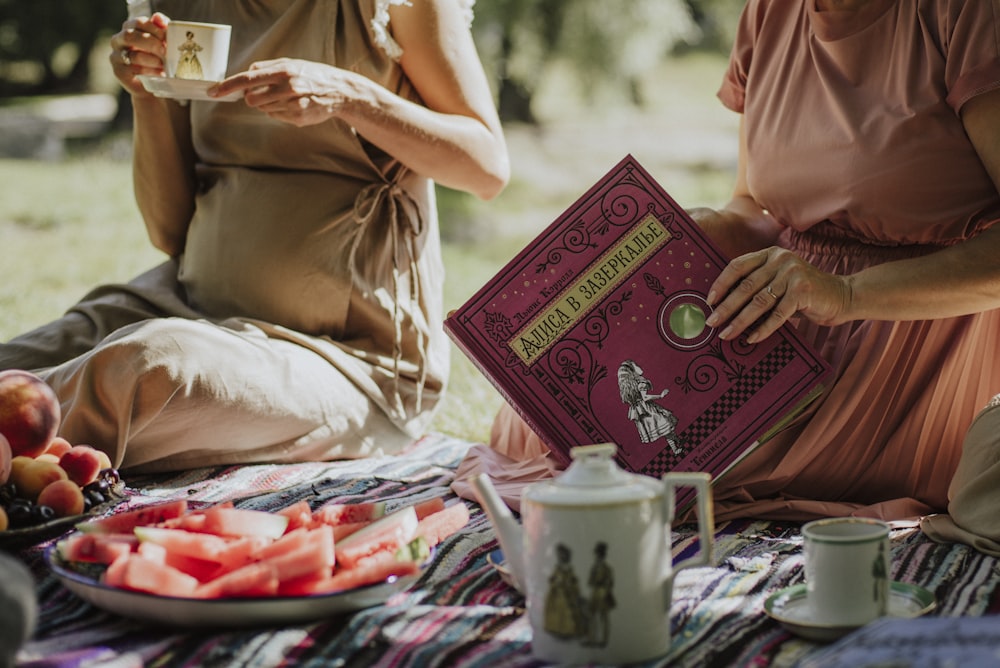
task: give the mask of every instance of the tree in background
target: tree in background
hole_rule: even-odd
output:
[[[695,48],[728,49],[738,13],[744,4],[741,0],[479,0],[476,4],[474,29],[484,63],[493,72],[501,117],[506,121],[536,122],[531,103],[549,67],[557,62],[565,64],[584,91],[591,91],[601,84],[618,83],[631,103],[643,104],[642,78],[671,53]]]
[[[126,14],[124,0],[0,0],[0,96],[86,92],[91,84],[91,54],[100,40],[117,30]]]
[[[483,60],[495,80],[501,119],[533,123],[532,101],[550,68],[557,64],[587,92],[608,84],[622,86],[624,98],[640,105],[643,99],[641,83],[645,74],[670,54],[693,48],[728,49],[729,35],[743,0],[476,0],[474,29]],[[0,96],[92,92],[91,56],[97,50],[103,57],[106,39],[119,28],[126,15],[126,0],[0,0]]]

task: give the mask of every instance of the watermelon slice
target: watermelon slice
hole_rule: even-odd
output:
[[[308,540],[306,544],[283,554],[279,554],[257,563],[265,564],[273,569],[279,581],[283,581],[305,576],[320,572],[331,572],[335,563],[334,541],[331,527],[322,527],[308,532]]]
[[[94,519],[78,523],[75,527],[81,531],[91,533],[130,533],[135,527],[158,523],[182,516],[187,512],[188,506],[186,499],[180,499],[160,502],[101,518]]]
[[[313,511],[312,515],[314,522],[335,526],[342,524],[369,522],[382,518],[386,515],[386,502],[363,502],[344,504],[327,504]]]
[[[381,551],[359,561],[350,568],[341,568],[328,577],[300,583],[296,590],[288,587],[282,592],[291,595],[307,595],[326,594],[344,591],[367,585],[382,583],[393,577],[401,577],[414,575],[420,572],[420,564],[413,560],[399,559],[392,552]]]
[[[353,523],[349,523],[339,524],[332,527],[335,539],[338,542],[350,535],[371,524],[371,522],[355,522]]]
[[[418,519],[422,519],[445,508],[444,497],[438,496],[418,503],[413,506]]]
[[[210,561],[171,552],[162,545],[147,541],[140,541],[136,553],[150,560],[170,566],[186,574],[193,576],[200,582],[206,582],[227,571],[225,567],[214,561]]]
[[[470,515],[467,507],[464,502],[459,501],[419,520],[415,534],[424,538],[431,547],[438,545],[441,541],[463,528],[470,521]]]
[[[115,569],[109,568],[105,573],[107,583],[123,588],[166,596],[185,597],[193,597],[199,584],[195,578],[169,566],[136,554],[131,554],[114,562]]]
[[[279,514],[263,511],[245,509],[218,507],[210,507],[203,512],[205,520],[201,531],[221,536],[244,537],[261,537],[274,539],[283,535],[289,522],[289,518]]]
[[[258,563],[252,563],[224,574],[200,585],[196,591],[196,598],[212,598],[260,596],[273,595],[277,593],[279,582],[274,570],[266,564]]]
[[[297,538],[293,541],[286,541],[287,545],[298,544],[293,548],[265,559],[248,564],[215,578],[199,587],[198,596],[208,598],[228,596],[255,596],[278,593],[279,586],[284,582],[304,578],[326,577],[332,572],[335,558],[332,527],[322,527],[314,530],[300,530],[305,539]]]
[[[90,563],[110,564],[117,558],[129,554],[138,547],[138,539],[132,534],[109,533],[105,534],[91,533],[74,533],[58,541],[57,548],[60,557],[66,561],[74,561]]]
[[[289,533],[299,528],[312,528],[313,524],[312,510],[308,502],[303,499],[289,506],[281,509],[275,513],[288,518],[288,524],[286,528],[286,533]]]
[[[290,552],[309,544],[310,540],[310,533],[314,530],[304,527],[300,527],[285,534],[271,543],[261,548],[259,552],[255,555],[258,560],[264,560]]]
[[[393,553],[413,539],[419,521],[413,506],[408,506],[383,517],[373,522],[339,541],[336,545],[336,554],[337,564],[346,569],[353,567],[362,559],[381,551]]]
[[[134,532],[140,541],[149,541],[163,546],[170,553],[217,563],[229,569],[241,566],[254,560],[255,553],[269,543],[268,539],[253,537],[232,538],[212,534],[148,526],[135,527]]]

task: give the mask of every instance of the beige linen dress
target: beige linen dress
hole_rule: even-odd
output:
[[[859,12],[818,12],[814,0],[750,0],[745,8],[720,96],[725,105],[744,114],[748,143],[748,183],[753,197],[787,227],[780,243],[825,271],[848,275],[869,266],[930,253],[972,237],[1000,221],[1000,196],[963,129],[959,113],[969,98],[1000,87],[1000,5],[993,0],[872,0]],[[834,367],[825,393],[799,421],[747,457],[715,485],[716,518],[750,517],[793,519],[852,514],[909,519],[945,509],[967,429],[979,411],[1000,391],[1000,310],[966,316],[914,322],[861,321],[828,328],[799,320],[798,328]],[[545,448],[511,409],[504,407],[495,420],[491,446],[514,457],[532,457]],[[1000,410],[985,412],[965,448],[992,465],[991,481],[999,481]],[[999,519],[991,537],[1000,541]]]
[[[425,429],[446,382],[449,348],[441,326],[443,273],[432,184],[366,142],[339,120],[302,128],[275,121],[241,103],[193,102],[190,107],[199,191],[183,254],[122,285],[103,286],[90,293],[61,319],[0,347],[0,367],[35,369],[58,391],[64,413],[62,436],[106,449],[117,465],[151,470],[226,463],[323,459],[397,451]],[[420,101],[395,58],[400,54],[388,31],[388,0],[228,0],[224,2],[158,0],[151,5],[171,18],[233,25],[229,73],[243,71],[254,61],[285,57],[324,62],[361,73],[407,99]]]

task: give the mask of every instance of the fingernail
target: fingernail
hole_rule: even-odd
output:
[[[709,306],[714,305],[716,297],[716,291],[712,290],[714,291],[710,291],[706,299]]]
[[[732,326],[727,326],[718,336],[722,339],[728,339],[731,334],[732,334],[733,328]]]
[[[718,323],[719,318],[716,312],[712,312],[705,321],[707,326],[711,327],[715,327]]]

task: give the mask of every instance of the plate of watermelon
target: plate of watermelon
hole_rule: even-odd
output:
[[[413,586],[433,561],[434,546],[466,525],[470,517],[462,501],[446,506],[440,497],[387,512],[384,503],[327,504],[313,511],[304,500],[275,512],[235,508],[229,502],[199,509],[189,508],[184,500],[159,502],[79,524],[77,530],[49,546],[44,557],[55,575],[67,589],[98,608],[133,619],[182,627],[241,627],[312,622],[382,604]]]

